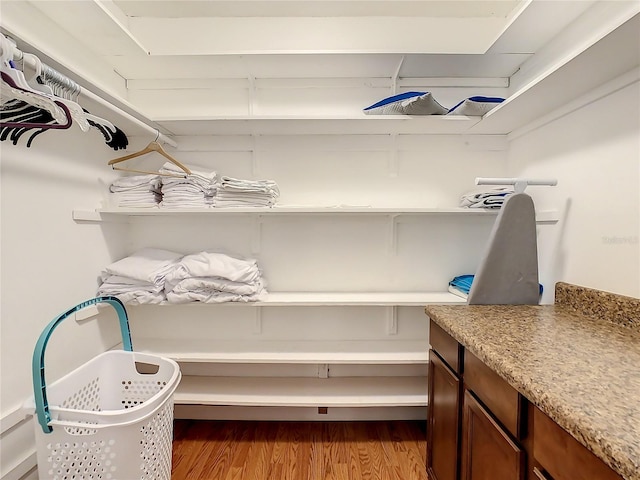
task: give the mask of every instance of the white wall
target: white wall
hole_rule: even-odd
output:
[[[540,232],[540,247],[542,251],[540,262],[543,284],[553,285],[557,280],[636,297],[640,296],[640,87],[637,82],[513,141],[509,153],[509,165],[511,174],[534,178],[558,178],[558,187],[532,187],[528,190],[536,202],[536,207],[544,209],[556,206],[565,210],[563,220],[557,229]]]
[[[1,225],[2,229],[1,272],[1,314],[0,345],[1,393],[0,402],[3,421],[0,464],[2,477],[33,451],[33,427],[30,420],[7,430],[12,423],[7,416],[21,406],[32,393],[31,358],[38,335],[52,319],[82,301],[95,296],[98,275],[101,267],[123,253],[120,244],[124,229],[117,225],[78,225],[72,219],[72,209],[80,207],[93,208],[100,202],[102,189],[101,182],[107,182],[114,175],[105,163],[116,154],[105,145],[101,134],[95,130],[84,133],[74,126],[69,130],[48,132],[36,137],[31,148],[26,148],[24,136],[16,147],[7,141],[1,143]],[[118,330],[114,315],[107,314],[78,324],[72,317],[53,333],[46,356],[47,378],[50,382],[118,342]]]

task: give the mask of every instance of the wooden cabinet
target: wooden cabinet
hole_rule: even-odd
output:
[[[432,348],[429,358],[429,402],[427,442],[427,471],[431,480],[623,480],[620,476],[544,413],[532,404],[509,384],[434,322],[430,322],[430,341]]]
[[[428,417],[427,460],[428,472],[432,480],[456,480],[458,476],[459,438],[461,386],[460,379],[432,349],[429,358],[429,410]]]
[[[517,392],[474,356],[464,350],[462,346],[439,326],[430,322],[430,342],[432,346],[429,365],[429,402],[427,450],[427,466],[431,480],[524,480],[525,452],[512,437],[521,433],[521,413],[522,399]]]
[[[534,430],[533,453],[536,464],[534,468],[535,475],[543,480],[621,480],[620,476],[570,435],[539,409],[535,408],[533,413],[534,421]]]
[[[523,480],[525,472],[524,464],[525,458],[525,452],[511,439],[509,435],[493,417],[476,399],[469,391],[465,390],[464,397],[462,439],[462,458],[461,479],[466,480]]]

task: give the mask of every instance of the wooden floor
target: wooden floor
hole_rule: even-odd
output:
[[[174,435],[172,480],[426,480],[426,435],[423,422],[261,422],[176,420]]]

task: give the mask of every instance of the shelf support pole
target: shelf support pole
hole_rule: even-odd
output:
[[[393,255],[397,254],[397,220],[398,214],[390,214],[388,217],[388,234],[387,232],[388,238],[388,246],[389,254]]]
[[[252,169],[252,173],[254,176],[259,175],[260,170],[259,161],[259,156],[257,146],[257,134],[251,132],[251,142],[252,144],[251,149]]]
[[[255,77],[252,75],[248,75],[248,112],[249,116],[254,116],[254,106],[256,89],[255,86]]]
[[[397,132],[396,133],[391,134],[391,145],[390,149],[388,170],[389,176],[393,178],[398,177],[399,171],[399,141]]]
[[[329,364],[319,364],[318,367],[318,378],[326,379],[329,378]]]
[[[392,93],[393,95],[397,94],[399,76],[401,68],[405,59],[405,55],[401,56],[401,57],[397,67],[394,72],[392,79]]]
[[[253,220],[253,230],[251,250],[252,255],[258,255],[261,249],[262,219],[262,215],[256,215]]]
[[[258,335],[262,334],[262,307],[259,306],[255,308],[255,316],[253,329],[253,333],[254,335]]]
[[[397,306],[391,306],[387,308],[387,335],[397,335],[398,331]]]

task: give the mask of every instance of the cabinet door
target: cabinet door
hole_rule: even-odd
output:
[[[510,437],[468,390],[465,390],[464,397],[462,437],[462,480],[522,480],[524,476],[524,452],[512,441]]]
[[[429,373],[429,402],[427,442],[427,466],[429,475],[432,480],[457,480],[458,476],[459,428],[461,388],[460,380],[432,350],[430,354]]]

